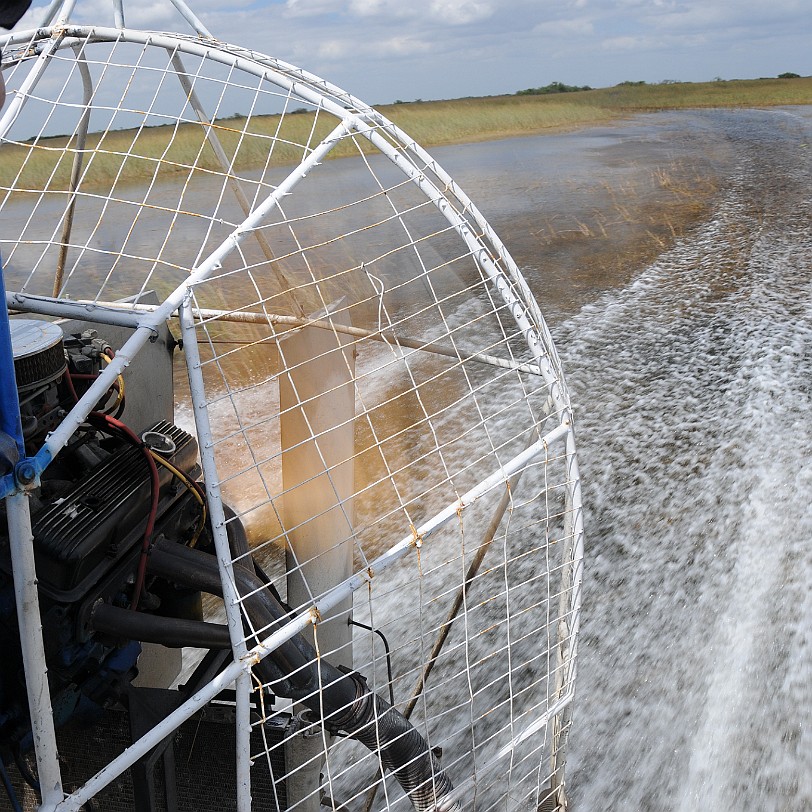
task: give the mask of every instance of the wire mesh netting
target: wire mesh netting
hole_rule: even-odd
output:
[[[556,354],[537,306],[511,258],[474,206],[430,156],[373,109],[315,77],[270,58],[207,38],[69,25],[8,36],[2,64],[12,100],[1,120],[2,256],[11,309],[71,319],[129,327],[93,388],[44,442],[50,457],[75,440],[89,411],[117,377],[126,384],[140,352],[164,321],[182,345],[176,352],[175,424],[197,438],[205,479],[211,546],[223,583],[205,603],[207,621],[228,626],[233,653],[215,663],[202,649],[185,646],[183,684],[194,674],[204,701],[237,682],[236,802],[248,809],[245,764],[266,764],[272,780],[254,784],[254,809],[309,809],[325,803],[336,809],[541,809],[563,804],[563,766],[574,675],[581,558],[580,493],[568,398]],[[167,560],[181,553],[157,551],[144,576],[184,580]],[[105,784],[89,777],[58,809],[76,808]],[[167,721],[156,742],[191,716],[192,707]]]

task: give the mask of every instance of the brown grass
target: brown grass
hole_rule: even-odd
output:
[[[712,107],[753,107],[812,103],[812,78],[621,86],[568,94],[492,97],[387,105],[378,109],[422,145],[427,146],[504,138],[575,128],[614,120],[635,113],[669,109]],[[219,171],[219,165],[200,124],[186,124],[109,132],[88,136],[83,184],[104,186],[120,176],[124,180],[142,180],[168,174],[194,171]],[[310,145],[319,142],[335,124],[335,120],[322,114],[315,122],[312,112],[278,116],[274,115],[216,121],[214,128],[235,170],[297,163]],[[0,151],[0,177],[10,188],[35,190],[68,188],[74,149],[67,137],[55,137],[22,144],[5,144]],[[331,152],[331,157],[346,157],[367,146],[348,140]]]

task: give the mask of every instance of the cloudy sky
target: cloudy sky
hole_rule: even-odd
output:
[[[555,81],[602,88],[626,80],[671,80],[694,81],[771,76],[787,71],[812,75],[812,8],[809,0],[187,0],[202,20],[219,39],[250,47],[310,70],[371,103],[509,93]],[[133,27],[186,30],[169,0],[125,0],[126,23]],[[75,21],[111,24],[110,0],[77,0]],[[38,0],[17,28],[30,27],[39,19],[46,4]]]

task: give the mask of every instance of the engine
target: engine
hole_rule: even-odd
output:
[[[231,646],[227,627],[203,621],[201,593],[223,598],[218,562],[213,550],[194,437],[164,418],[140,426],[160,409],[150,390],[133,412],[138,434],[128,424],[128,396],[120,376],[45,471],[37,488],[29,494],[44,643],[55,727],[101,725],[116,708],[128,711],[130,734],[136,737],[144,704],[162,704],[167,713],[227,663]],[[263,695],[258,705],[268,709],[277,695],[301,703],[330,733],[347,735],[379,754],[381,764],[397,778],[418,812],[460,808],[449,797],[453,787],[424,738],[396,708],[370,690],[363,675],[331,665],[301,633],[284,642],[253,667]],[[40,320],[12,320],[12,342],[26,455],[36,454],[44,439],[86,391],[113,356],[111,344],[93,330],[64,334],[60,327]],[[0,541],[0,755],[3,765],[15,762],[23,779],[36,786],[24,759],[33,746],[6,525],[3,520]],[[224,505],[227,527],[236,590],[241,597],[246,640],[258,642],[252,630],[279,627],[291,614],[249,550],[247,534],[236,516]],[[180,692],[161,685],[161,700],[134,687],[143,642],[171,648],[192,647],[208,652]],[[152,782],[133,776],[129,807],[139,811],[156,809]],[[276,728],[277,716],[262,714],[259,746],[272,734],[287,742],[291,734]],[[267,793],[284,810],[285,786],[266,770]],[[166,787],[181,778],[164,772]],[[148,758],[136,765],[144,778]],[[189,782],[199,783],[200,771]]]
[[[115,610],[139,609],[138,615],[162,615],[200,621],[200,593],[147,576],[146,565],[151,546],[157,538],[185,544],[206,542],[205,519],[198,482],[197,443],[190,434],[162,419],[138,436],[127,427],[125,382],[120,378],[43,475],[40,486],[30,494],[35,557],[39,584],[42,621],[55,722],[58,727],[76,716],[92,718],[120,697],[137,673],[141,644],[116,621]],[[35,454],[45,436],[91,384],[113,352],[108,342],[91,330],[65,336],[59,326],[40,320],[12,320],[12,340],[26,453]],[[0,661],[0,747],[4,760],[28,751],[32,745],[19,640],[5,518],[0,528],[0,644],[4,655]]]

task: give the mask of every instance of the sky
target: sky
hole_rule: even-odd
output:
[[[623,81],[698,81],[775,76],[784,72],[812,75],[812,7],[809,0],[227,0],[187,0],[191,8],[218,39],[258,50],[313,72],[373,105],[402,100],[452,98],[512,93],[558,81],[573,85],[610,86]],[[172,31],[189,30],[168,0],[124,0],[127,26]],[[111,0],[77,0],[74,21],[112,24]],[[46,5],[38,0],[16,28],[35,27]]]

